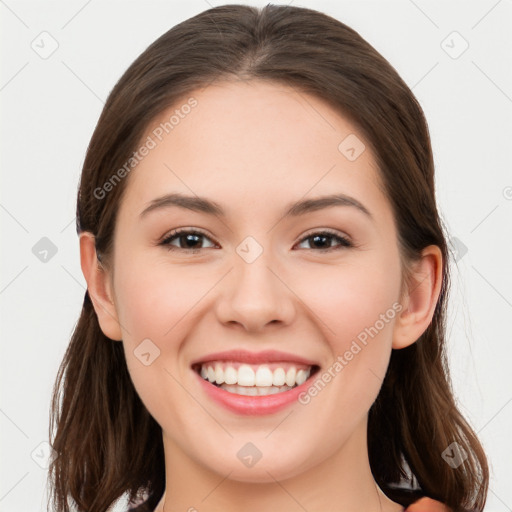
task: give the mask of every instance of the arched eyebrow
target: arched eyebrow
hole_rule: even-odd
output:
[[[170,193],[152,200],[144,210],[140,213],[139,217],[143,218],[152,211],[174,207],[191,210],[200,213],[225,218],[226,214],[225,210],[216,202],[203,197],[186,195],[179,193]],[[310,199],[304,199],[288,205],[285,209],[283,217],[295,217],[323,209],[338,206],[352,207],[363,213],[373,220],[373,216],[369,210],[359,201],[352,197],[344,194],[333,194]]]

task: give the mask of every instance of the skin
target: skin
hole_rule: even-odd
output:
[[[322,100],[282,85],[258,81],[217,83],[190,93],[199,103],[131,172],[118,215],[111,266],[98,267],[92,234],[84,232],[80,238],[82,268],[103,332],[115,342],[122,341],[130,374],[141,399],[162,428],[166,463],[166,491],[156,511],[264,511],[401,511],[403,507],[387,498],[377,486],[370,471],[366,439],[368,410],[378,395],[392,350],[413,344],[430,324],[441,285],[442,254],[436,246],[427,247],[412,269],[411,285],[401,294],[402,266],[391,205],[380,187],[378,170],[369,145],[355,161],[349,161],[337,148],[349,133],[364,141],[357,128]],[[267,349],[283,350],[317,361],[321,369],[328,369],[366,327],[372,326],[395,303],[403,308],[307,405],[296,403],[276,413],[257,417],[236,415],[208,399],[190,365],[192,360],[213,352],[241,347],[254,352]],[[153,211],[142,219],[138,216],[154,198],[170,192],[204,196],[220,204],[228,212],[225,219],[175,207]],[[284,208],[294,201],[340,192],[359,200],[371,213],[371,218],[350,205],[328,208],[295,218],[283,218]],[[199,228],[207,234],[196,242],[197,254],[186,253],[184,240],[174,239],[175,252],[156,244],[174,228]],[[325,242],[336,249],[320,253],[321,245],[307,237],[328,227],[353,241],[355,247],[341,247],[334,237]],[[251,264],[237,254],[236,247],[249,235],[263,248],[263,253]],[[146,337],[160,349],[160,355],[146,367],[133,352]],[[263,453],[261,459],[250,468],[241,463],[236,452],[249,441]],[[152,122],[146,136],[178,107],[174,106]]]

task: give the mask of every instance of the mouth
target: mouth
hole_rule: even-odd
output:
[[[220,388],[232,394],[256,397],[284,393],[300,386],[320,370],[318,365],[301,364],[294,362],[272,362],[257,364],[253,364],[232,360],[214,360],[192,364],[192,369],[204,380],[215,387]]]

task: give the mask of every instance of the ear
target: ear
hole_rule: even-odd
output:
[[[417,341],[431,323],[441,288],[443,262],[441,250],[435,244],[425,248],[422,252],[421,259],[413,264],[411,279],[402,301],[403,309],[397,317],[394,328],[392,348],[397,349],[405,348]]]
[[[118,341],[122,341],[122,335],[114,302],[111,284],[108,273],[98,260],[95,245],[95,239],[93,234],[89,232],[84,232],[80,234],[80,250],[81,266],[83,274],[87,283],[87,289],[95,310],[102,331],[108,338]]]

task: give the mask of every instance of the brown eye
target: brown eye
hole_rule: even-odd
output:
[[[310,241],[310,245],[309,249],[313,249],[317,248],[317,251],[321,252],[340,249],[341,248],[346,248],[354,246],[347,238],[339,234],[328,231],[321,231],[309,235],[302,239],[300,243],[302,243],[305,241]],[[331,243],[333,240],[338,242],[338,245],[333,247]]]
[[[200,247],[202,240],[209,240],[209,238],[204,234],[198,231],[194,230],[179,229],[172,232],[158,245],[167,246],[169,250],[198,251],[204,247]],[[178,241],[178,247],[172,242]]]

